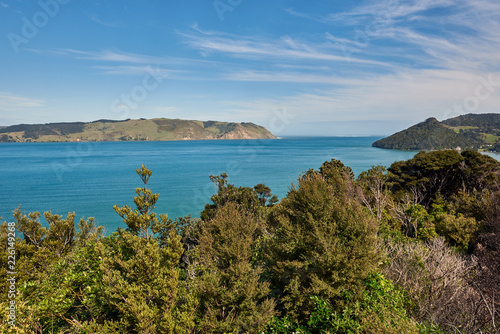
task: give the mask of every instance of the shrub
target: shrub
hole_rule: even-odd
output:
[[[348,291],[353,294],[352,303],[362,294],[362,282],[375,270],[379,258],[376,251],[376,223],[366,208],[360,203],[358,195],[359,189],[354,185],[352,172],[339,161],[333,160],[324,164],[319,171],[309,171],[299,181],[298,188],[292,188],[287,197],[274,208],[269,220],[270,228],[273,234],[265,248],[266,270],[276,294],[280,301],[281,308],[292,320],[304,323],[314,309],[314,303],[310,297],[315,295],[328,302],[336,309],[342,307],[346,300],[342,295]]]
[[[443,238],[435,238],[424,243],[408,240],[404,242],[395,242],[389,239],[384,245],[388,256],[387,264],[384,269],[385,275],[392,280],[406,292],[412,304],[412,314],[417,320],[430,324],[435,324],[446,330],[454,330],[455,326],[464,332],[473,332],[479,330],[488,321],[488,315],[479,293],[470,284],[473,279],[472,273],[475,268],[475,263],[473,259],[456,253],[448,246]]]

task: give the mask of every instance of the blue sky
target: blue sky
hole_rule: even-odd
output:
[[[500,3],[496,0],[409,0],[365,1],[229,0],[146,0],[140,1],[0,0],[0,125],[110,119],[167,117],[172,118],[253,122],[267,127],[278,135],[383,135],[392,133],[429,117],[444,119],[467,113],[500,112]]]

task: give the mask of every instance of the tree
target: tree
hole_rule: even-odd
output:
[[[359,175],[358,180],[363,191],[362,194],[362,202],[368,207],[372,213],[374,213],[378,223],[381,222],[384,210],[390,199],[386,185],[388,177],[385,167],[378,165],[380,166],[372,166],[368,171],[364,171]]]
[[[99,243],[97,248],[99,256],[102,260],[99,265],[105,288],[100,292],[108,302],[106,316],[100,319],[74,324],[85,331],[104,333],[189,333],[194,324],[194,310],[197,302],[188,288],[187,282],[181,282],[179,264],[184,251],[180,236],[167,215],[159,215],[159,220],[153,209],[160,194],[154,194],[146,187],[152,172],[143,165],[137,171],[145,187],[136,189],[137,196],[133,198],[137,208],[133,210],[127,206],[121,208],[115,205],[115,210],[124,220],[128,227],[127,230],[120,229],[103,243]]]
[[[376,224],[365,207],[359,202],[359,188],[356,187],[351,169],[345,166],[338,159],[323,163],[319,171],[310,170],[298,180],[298,187],[292,187],[286,198],[274,208],[269,218],[270,230],[273,234],[263,252],[266,262],[266,270],[279,301],[282,314],[288,316],[294,321],[304,323],[315,308],[310,296],[317,296],[331,304],[337,310],[350,300],[353,302],[361,296],[362,282],[377,267],[379,257],[376,251]]]
[[[228,176],[225,172],[219,175],[211,175],[209,179],[213,182],[217,189],[217,193],[211,197],[213,204],[207,204],[201,214],[201,220],[207,221],[213,218],[217,209],[223,206],[227,203],[231,202],[239,204],[249,212],[255,213],[260,205],[260,201],[257,193],[252,188],[246,187],[236,187],[227,181]]]
[[[44,227],[40,221],[41,213],[37,212],[27,214],[22,214],[19,207],[14,212],[15,224],[20,235],[16,235],[16,271],[18,272],[17,283],[20,287],[26,281],[36,282],[42,278],[48,268],[54,263],[61,259],[74,250],[75,244],[75,228],[74,223],[75,213],[68,213],[67,217],[63,219],[61,215],[53,214],[45,211],[44,215],[49,227]],[[82,217],[79,226],[82,227],[89,223],[94,218],[85,221]],[[2,237],[7,238],[6,230],[2,232]],[[6,296],[2,293],[0,301]],[[5,243],[2,250],[6,251],[6,245]],[[3,258],[6,262],[7,255]],[[3,280],[0,287],[4,285]],[[0,274],[1,278],[5,274]]]
[[[461,250],[466,250],[475,238],[480,226],[474,217],[465,217],[461,214],[440,213],[435,216],[435,220],[434,222],[436,231],[439,235],[444,237],[450,246],[456,247]]]
[[[263,184],[257,184],[254,188],[246,187],[237,187],[227,181],[228,176],[225,172],[219,175],[211,175],[209,179],[213,182],[217,189],[217,193],[211,197],[212,203],[205,205],[205,209],[201,212],[201,219],[207,221],[214,217],[217,209],[230,202],[236,203],[242,206],[247,212],[259,217],[263,219],[268,210],[267,209],[273,206],[278,200],[277,196],[271,194],[271,189]]]
[[[268,205],[269,206],[273,206],[277,201],[278,203],[278,198],[276,195],[272,195],[271,193],[271,189],[265,185],[261,183],[260,183],[255,186],[254,187],[255,192],[259,195],[259,200],[261,205],[264,206]]]
[[[19,245],[22,260],[17,271],[32,273],[30,279],[24,279],[19,291],[21,296],[18,311],[23,320],[20,326],[27,332],[43,333],[47,332],[134,333],[188,333],[194,328],[194,317],[197,301],[189,281],[180,279],[179,263],[184,250],[176,228],[166,215],[156,216],[153,209],[159,195],[151,192],[146,186],[152,172],[142,165],[137,171],[144,184],[143,188],[136,189],[137,196],[133,199],[137,207],[133,210],[127,207],[114,207],[128,226],[127,230],[120,229],[109,237],[100,238],[101,229],[95,226],[92,219],[79,221],[79,232],[75,235],[74,214],[69,214],[67,218],[46,213],[45,217],[49,224],[49,228],[42,227],[39,221],[40,214],[21,215],[19,209],[15,214],[19,228],[25,238]]]
[[[269,284],[261,281],[262,269],[252,261],[254,255],[259,221],[254,217],[241,205],[230,202],[217,209],[213,218],[203,224],[199,240],[199,269],[201,273],[199,281],[200,304],[198,330],[204,333],[260,333],[274,314],[274,301],[268,298],[270,292]]]
[[[418,200],[413,196],[408,195],[410,194],[405,194],[402,199],[399,200],[399,202],[391,202],[391,211],[392,213],[400,223],[402,228],[405,235],[409,237],[418,238],[419,236],[420,228],[429,219],[428,214],[424,207],[418,204]]]
[[[471,275],[476,268],[475,263],[469,260],[464,256],[453,251],[446,243],[443,238],[439,237],[423,242],[407,239],[399,240],[389,239],[385,241],[384,246],[388,256],[388,260],[383,268],[386,276],[402,288],[410,299],[413,306],[411,311],[415,319],[431,325],[435,324],[440,326],[441,330],[455,332],[458,327],[461,332],[467,333],[490,332],[488,328],[492,319],[489,315],[478,291],[473,288],[473,282],[477,279]]]
[[[441,194],[446,200],[459,189],[461,188],[462,184],[461,170],[463,169],[463,161],[465,160],[456,150],[442,150],[444,151],[420,152],[411,159],[393,163],[389,169],[390,175],[389,182],[393,183],[392,191],[400,197],[413,189],[419,192],[421,196],[421,204],[427,209],[429,208],[433,199],[437,194]]]
[[[362,282],[365,288],[362,299],[357,303],[347,306],[339,311],[334,311],[329,303],[317,297],[312,297],[316,307],[309,317],[307,324],[300,326],[294,323],[288,318],[274,318],[264,333],[271,334],[287,334],[300,333],[304,334],[323,333],[419,333],[417,323],[410,316],[407,311],[408,299],[403,292],[398,289],[380,273],[374,273]]]
[[[90,244],[98,240],[103,229],[95,227],[92,217],[87,220],[81,218],[77,230],[74,225],[75,213],[70,213],[64,220],[62,216],[45,212],[44,215],[49,227],[43,227],[40,221],[41,214],[37,212],[23,215],[18,207],[14,212],[15,224],[24,239],[17,237],[15,241],[16,259],[15,267],[16,275],[16,285],[18,289],[17,308],[16,312],[19,319],[24,319],[16,322],[17,330],[27,332],[42,333],[50,329],[70,328],[67,319],[78,312],[84,317],[82,299],[87,299],[90,290],[82,290],[89,288],[81,280],[84,275],[89,279],[94,275],[83,263],[80,271],[83,275],[76,279],[70,265],[73,260],[82,260],[77,255],[86,249],[83,245]],[[1,293],[0,305],[3,308],[7,293]],[[7,236],[7,230],[2,227],[0,234],[0,240]],[[80,288],[81,299],[73,298]],[[4,283],[0,286],[4,291]],[[1,331],[7,329],[0,326]],[[5,277],[4,271],[0,277]],[[73,286],[69,282],[75,283]]]
[[[136,205],[136,209],[132,210],[129,206],[120,207],[116,205],[113,206],[114,210],[122,217],[126,225],[128,226],[127,231],[135,235],[147,238],[151,237],[163,227],[168,224],[171,224],[166,214],[160,214],[159,217],[153,212],[152,212],[159,197],[159,194],[153,194],[151,190],[147,188],[147,184],[153,172],[145,166],[141,164],[141,168],[136,169],[136,172],[139,176],[144,184],[144,188],[136,188],[136,192],[137,196],[134,197],[134,202]]]
[[[467,150],[460,153],[464,158],[465,165],[462,173],[463,181],[463,186],[462,191],[469,193],[480,192],[485,190],[496,191],[500,190],[500,162],[491,157],[475,151]]]
[[[178,264],[183,251],[179,236],[172,233],[169,247],[160,248],[156,240],[152,238],[143,238],[122,230],[114,239],[112,248],[102,246],[98,249],[99,255],[103,258],[99,268],[102,272],[102,281],[105,287],[102,292],[110,306],[108,319],[101,323],[95,321],[83,324],[80,326],[86,330],[108,333],[118,332],[135,333],[188,333],[193,319],[188,315],[194,312],[178,302],[182,299],[179,296],[180,286]]]
[[[428,210],[438,194],[447,201],[460,191],[469,195],[477,194],[481,196],[484,191],[498,191],[500,186],[500,163],[494,159],[474,151],[467,150],[460,153],[454,150],[445,150],[430,152],[420,152],[413,158],[406,161],[394,162],[389,169],[389,181],[392,185],[391,189],[398,198],[415,188],[421,196],[421,204]]]

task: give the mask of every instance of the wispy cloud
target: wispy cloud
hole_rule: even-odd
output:
[[[332,49],[330,44],[326,43],[314,43],[287,36],[283,36],[279,39],[266,38],[255,36],[244,36],[213,32],[204,32],[198,30],[194,33],[181,33],[186,39],[186,43],[206,56],[216,53],[226,54],[235,57],[246,59],[264,59],[268,61],[276,60],[281,61],[285,60],[302,61],[341,62],[346,62],[346,57],[339,52]],[[374,66],[381,66],[392,67],[391,64],[374,60],[353,57],[348,61],[358,64]]]
[[[341,85],[357,83],[361,83],[365,80],[339,76],[331,73],[321,74],[298,72],[283,71],[283,70],[278,69],[274,71],[264,71],[246,70],[238,72],[235,71],[227,73],[223,78],[227,80],[238,81],[270,82],[304,83],[337,85]]]
[[[72,57],[81,60],[87,60],[103,62],[118,63],[140,64],[151,65],[157,64],[160,65],[184,65],[189,64],[195,66],[213,65],[218,62],[208,60],[165,56],[154,56],[127,52],[116,49],[95,51],[79,50],[66,48],[64,49],[59,49],[47,51],[32,50],[30,51],[44,53],[52,55]]]
[[[327,30],[339,25],[345,28],[335,35],[327,32],[326,37],[336,44],[349,50],[356,56],[368,58],[382,54],[380,50],[384,51],[386,60],[392,58],[394,62],[405,61],[418,67],[437,68],[460,70],[468,69],[472,71],[498,67],[500,61],[496,56],[500,39],[500,3],[492,0],[418,0],[413,2],[391,1],[374,2],[356,7],[350,11],[331,13],[318,17],[312,14],[298,12],[294,10],[288,10],[289,14],[324,23]]]
[[[90,20],[103,26],[113,28],[121,27],[122,25],[121,23],[115,22],[111,22],[102,20],[96,13],[89,13],[87,14]]]
[[[211,80],[217,77],[212,74],[207,74],[199,75],[207,68],[212,68],[221,62],[204,59],[186,58],[166,56],[165,57],[126,52],[121,50],[115,49],[95,51],[80,50],[74,49],[64,48],[45,51],[33,49],[26,49],[29,51],[47,56],[66,57],[72,58],[79,61],[86,61],[90,62],[89,67],[98,70],[101,74],[112,75],[143,75],[153,67],[156,76],[167,77],[171,79],[190,80]]]
[[[52,53],[58,55],[62,55],[69,56],[73,57],[77,59],[88,60],[101,61],[106,62],[129,63],[150,64],[163,63],[167,60],[162,57],[152,56],[130,53],[119,50],[112,50],[90,51],[71,49],[60,49],[49,51]]]
[[[338,49],[347,48],[357,59],[402,65],[393,67],[381,66],[366,67],[360,72],[352,63],[344,62],[342,73],[329,65],[323,72],[315,71],[314,63],[310,62],[295,71],[280,70],[272,71],[247,70],[228,74],[226,79],[248,81],[310,83],[323,84],[325,88],[313,90],[304,84],[302,92],[271,99],[260,99],[249,101],[228,101],[233,107],[234,113],[264,115],[276,105],[286,105],[290,113],[298,116],[294,120],[297,124],[313,119],[321,119],[327,121],[344,121],[374,119],[387,120],[408,120],[419,121],[431,116],[441,119],[454,116],[450,111],[474,95],[483,78],[492,77],[495,85],[492,94],[475,108],[473,112],[499,112],[500,102],[500,60],[498,53],[500,42],[500,3],[489,0],[421,0],[410,2],[377,2],[355,8],[348,12],[320,15],[298,12],[294,9],[286,10],[290,15],[310,20],[324,26],[326,39]],[[203,48],[232,53],[232,49],[225,49],[213,42],[213,36],[208,36],[206,40],[192,45]],[[352,36],[364,31],[366,39],[361,43]],[[333,29],[335,25],[352,27],[350,29]],[[310,44],[309,50],[319,50],[318,45]]]
[[[265,116],[275,106],[286,106],[289,112],[295,116],[294,123],[299,124],[315,119],[320,119],[326,122],[362,120],[374,119],[392,121],[420,121],[432,116],[441,119],[452,117],[458,115],[451,112],[455,104],[462,104],[467,97],[474,96],[476,89],[482,82],[479,74],[474,73],[443,70],[410,70],[392,75],[386,75],[368,80],[347,79],[340,81],[341,86],[269,99],[264,99],[236,101],[228,101],[232,111],[241,115],[249,114]],[[475,112],[481,113],[488,112],[497,112],[500,101],[500,72],[492,73],[492,77],[497,87],[488,99],[482,100]],[[486,78],[490,74],[484,73],[482,78]]]
[[[7,112],[12,112],[21,111],[32,108],[42,107],[45,105],[45,101],[43,100],[26,97],[21,96],[6,92],[0,92],[0,111]]]
[[[166,78],[173,74],[187,73],[184,71],[178,70],[164,69],[159,67],[153,68],[149,65],[145,66],[134,66],[118,65],[113,66],[93,66],[93,68],[100,70],[103,74],[110,75],[143,75],[146,73],[154,72],[155,77],[162,78]]]
[[[445,118],[448,109],[473,94],[481,78],[492,74],[496,82],[500,82],[500,59],[498,55],[500,40],[500,3],[496,0],[384,0],[359,2],[359,6],[343,5],[330,8],[351,8],[344,11],[321,12],[317,9],[301,12],[295,8],[286,8],[283,21],[289,20],[297,25],[309,19],[304,29],[270,29],[265,32],[257,27],[236,28],[230,33],[218,30],[217,25],[204,29],[196,24],[176,33],[176,40],[181,39],[185,48],[176,54],[186,55],[186,58],[170,56],[168,48],[149,54],[136,53],[118,49],[95,50],[59,49],[50,51],[51,56],[62,56],[81,62],[90,68],[106,75],[143,75],[147,66],[157,66],[172,80],[210,80],[213,85],[178,85],[195,97],[175,96],[184,109],[174,109],[175,102],[155,103],[158,107],[154,112],[177,114],[200,108],[187,104],[191,101],[207,101],[207,112],[234,119],[249,119],[262,123],[276,106],[285,106],[296,116],[292,122],[321,121],[347,121],[368,119],[418,121],[430,116]],[[500,105],[500,87],[474,112],[498,112]],[[248,90],[249,94],[238,94],[241,87]],[[196,94],[205,94],[209,97],[198,98]],[[244,100],[233,96],[249,96]]]

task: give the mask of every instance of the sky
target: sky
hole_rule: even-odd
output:
[[[39,0],[0,0],[0,125],[85,121],[104,119],[172,118],[248,122],[265,126],[279,136],[387,135],[431,117],[443,120],[463,114],[500,112],[500,2],[496,0],[427,0],[337,1],[273,0],[127,0],[113,1]]]

